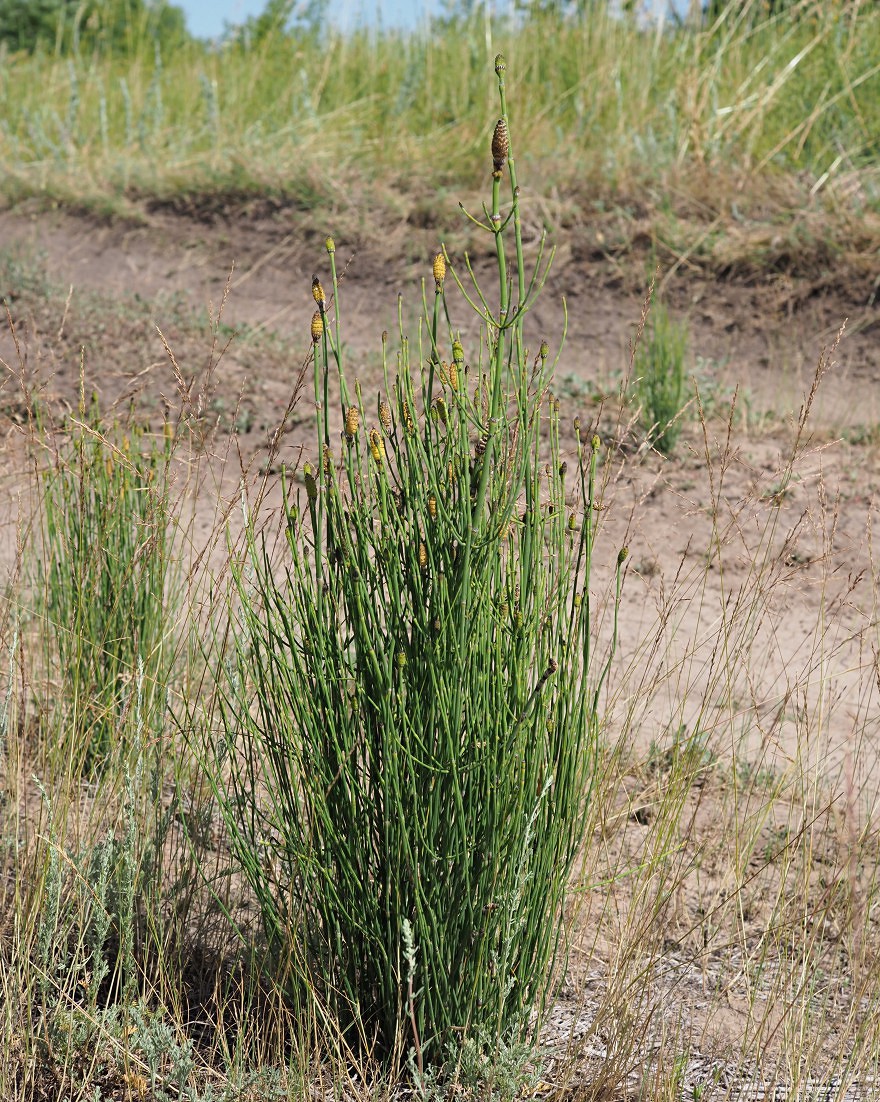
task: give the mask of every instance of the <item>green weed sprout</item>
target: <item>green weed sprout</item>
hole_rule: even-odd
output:
[[[351,1050],[422,1074],[467,1042],[496,1050],[528,1037],[538,1023],[563,946],[562,907],[594,779],[601,690],[617,635],[596,659],[590,578],[598,516],[599,438],[580,435],[571,471],[560,454],[560,409],[549,389],[552,366],[545,341],[534,355],[525,346],[523,324],[550,267],[543,240],[528,275],[520,227],[520,204],[505,96],[505,63],[495,59],[502,113],[492,135],[492,197],[475,223],[494,239],[498,274],[497,299],[475,278],[467,257],[460,279],[444,249],[432,262],[433,303],[423,291],[423,317],[414,342],[404,330],[402,309],[396,349],[383,333],[385,392],[372,403],[348,383],[342,355],[340,290],[332,238],[327,240],[330,286],[314,279],[313,345],[317,459],[304,467],[305,499],[284,479],[285,560],[278,564],[245,496],[246,551],[234,572],[219,740],[211,774],[233,845],[259,905],[275,977],[295,1005]],[[483,327],[469,355],[446,300],[450,274]],[[331,438],[329,401],[339,401],[344,429],[339,440]],[[615,614],[626,550],[617,556]],[[506,173],[511,190],[505,210],[500,189]]]
[[[636,349],[634,362],[635,382],[635,398],[641,409],[640,417],[642,426],[654,448],[667,455],[673,451],[681,430],[681,415],[685,402],[684,392],[685,366],[688,350],[688,331],[686,325],[673,322],[664,303],[655,300],[652,306],[648,326]]]

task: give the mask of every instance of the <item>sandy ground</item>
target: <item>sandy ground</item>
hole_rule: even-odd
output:
[[[740,733],[754,752],[792,754],[810,712],[810,753],[819,769],[837,770],[844,761],[874,762],[880,729],[877,701],[867,692],[878,641],[875,576],[869,539],[880,483],[880,352],[876,340],[880,311],[863,286],[841,287],[839,280],[798,279],[769,272],[750,283],[711,280],[682,266],[663,280],[665,300],[692,330],[689,366],[705,412],[705,433],[693,413],[671,461],[649,452],[631,434],[610,479],[607,518],[609,558],[624,541],[632,553],[621,627],[621,662],[612,695],[642,739],[697,722],[711,731],[730,721],[732,696],[739,696]],[[202,372],[212,352],[208,341],[178,345],[177,310],[222,316],[221,348],[238,331],[214,372],[212,389],[201,398],[209,415],[241,430],[237,445],[247,463],[262,463],[309,351],[312,273],[328,278],[322,234],[297,232],[272,219],[195,221],[162,213],[135,227],[108,225],[59,213],[20,210],[0,215],[0,246],[39,270],[56,289],[55,315],[22,312],[16,286],[4,287],[31,378],[45,379],[52,394],[74,404],[83,346],[90,385],[96,380],[105,401],[136,392],[148,412],[179,388],[156,325],[168,341],[187,381]],[[563,246],[526,328],[529,339],[558,349],[567,306],[567,335],[555,373],[572,447],[574,418],[624,436],[602,398],[615,395],[626,372],[645,294],[647,263],[604,256],[594,243],[576,240]],[[381,389],[380,333],[396,329],[399,293],[410,332],[435,245],[424,242],[424,255],[410,256],[389,228],[390,255],[338,241],[343,331],[349,374],[360,381],[366,396]],[[748,640],[737,634],[725,645],[747,680],[735,684],[695,642],[728,620],[738,634],[750,602]],[[137,325],[120,321],[89,331],[75,309],[83,300],[140,306]],[[308,385],[288,424],[280,458],[295,461],[312,440]],[[821,360],[824,373],[798,441],[797,420]],[[453,316],[466,334],[476,332],[461,296],[452,292]],[[18,354],[4,325],[0,356],[13,365]],[[7,382],[8,416],[16,420],[15,382]],[[272,333],[271,355],[256,338]],[[767,722],[747,724],[746,715],[763,716]],[[651,694],[634,689],[654,679]],[[649,662],[645,641],[657,637]],[[487,257],[476,257],[478,271],[486,271]]]

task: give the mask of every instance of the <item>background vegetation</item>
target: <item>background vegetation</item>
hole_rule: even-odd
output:
[[[0,5],[0,41],[9,51],[31,53],[40,50],[60,56],[78,55],[81,51],[131,56],[151,42],[165,52],[173,51],[189,40],[184,13],[181,8],[167,0],[39,0],[1,0]]]
[[[557,223],[614,207],[633,220],[647,209],[662,217],[670,244],[712,249],[726,226],[741,227],[745,218],[778,223],[796,240],[812,232],[792,220],[818,210],[835,217],[838,236],[873,239],[880,187],[876,168],[880,123],[880,7],[862,0],[805,0],[771,8],[761,0],[731,3],[698,20],[646,25],[632,15],[615,16],[606,3],[529,5],[510,18],[490,18],[481,4],[459,7],[414,34],[374,26],[341,34],[311,6],[290,30],[290,4],[278,3],[217,44],[180,38],[174,8],[95,3],[95,30],[79,40],[42,32],[36,49],[7,52],[0,76],[0,153],[6,198],[38,195],[135,214],[138,202],[234,206],[249,198],[297,209],[331,208],[350,215],[347,225],[368,237],[387,212],[430,221],[435,195],[476,189],[482,177],[474,152],[492,104],[482,76],[500,44],[508,54],[531,189],[544,199],[543,217]],[[121,37],[119,13],[131,10]]]

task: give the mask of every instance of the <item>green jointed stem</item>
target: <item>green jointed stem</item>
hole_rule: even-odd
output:
[[[306,476],[311,523],[287,519],[290,560],[280,572],[248,517],[247,568],[235,570],[236,677],[223,696],[223,727],[215,783],[243,868],[259,902],[277,976],[290,959],[285,989],[292,1002],[338,1027],[341,1046],[392,1063],[417,1039],[425,1068],[442,1063],[449,1045],[472,1042],[487,1051],[528,1034],[530,1012],[544,1005],[562,935],[560,921],[569,872],[579,846],[597,727],[589,635],[589,574],[595,525],[596,450],[580,449],[579,468],[583,521],[577,543],[568,529],[557,404],[548,398],[548,354],[530,371],[521,339],[522,318],[541,279],[526,283],[518,226],[519,196],[514,180],[513,218],[501,218],[500,180],[509,150],[504,99],[494,138],[491,224],[499,276],[498,314],[493,314],[477,279],[471,299],[484,332],[468,357],[439,287],[430,311],[424,292],[418,341],[411,351],[399,302],[397,365],[383,336],[384,391],[395,412],[378,411],[383,431],[351,428],[342,465]],[[328,439],[327,368],[332,353],[343,387],[338,328],[315,342],[315,390],[319,458]],[[519,301],[512,316],[503,237],[516,236]],[[450,352],[452,359],[434,396],[435,370]]]
[[[510,123],[507,108],[504,73],[506,69],[502,55],[497,55],[496,60],[496,70],[501,108],[501,116],[505,123],[508,136],[508,149],[507,158],[512,200],[512,208],[518,280],[518,304],[521,308],[526,303],[526,283],[519,200],[519,189],[516,175],[515,162],[509,137],[510,131]],[[517,347],[517,352],[521,362],[523,352],[522,337],[523,314],[519,313],[515,324]]]

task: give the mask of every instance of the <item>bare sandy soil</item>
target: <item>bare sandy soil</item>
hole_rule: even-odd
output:
[[[651,752],[648,771],[621,777],[617,801],[595,831],[614,862],[637,866],[647,828],[664,795],[664,758],[689,737],[766,785],[788,770],[814,780],[791,815],[821,806],[837,841],[871,823],[880,799],[879,567],[872,542],[880,491],[880,310],[864,281],[849,287],[832,273],[757,271],[748,281],[713,278],[683,262],[661,283],[673,314],[690,322],[693,400],[675,454],[667,459],[646,448],[617,394],[627,374],[650,271],[648,256],[614,257],[592,235],[563,246],[526,330],[533,345],[546,338],[555,355],[563,329],[565,296],[568,331],[555,376],[572,450],[575,416],[620,445],[608,463],[600,592],[621,545],[630,548],[617,660],[608,690],[613,729],[625,740]],[[146,417],[161,421],[162,403],[215,363],[210,387],[194,397],[216,429],[212,446],[228,456],[228,430],[238,428],[234,457],[218,476],[220,492],[232,497],[243,466],[265,471],[270,438],[281,423],[310,350],[311,275],[327,277],[324,232],[303,233],[273,219],[202,221],[156,212],[135,228],[21,208],[0,214],[0,247],[23,261],[6,269],[5,299],[16,331],[0,330],[0,357],[13,368],[0,394],[8,444],[4,482],[10,519],[20,484],[21,372],[63,405],[75,406],[83,345],[88,379],[107,405],[134,395]],[[664,967],[643,991],[644,1006],[674,989],[676,1020],[692,1022],[696,1068],[701,1048],[739,1045],[757,1019],[729,956],[708,947],[703,920],[731,890],[722,871],[695,880],[682,872],[667,901]],[[398,292],[411,333],[437,242],[389,226],[386,250],[337,242],[345,348],[350,370],[373,405],[381,383],[380,333],[397,328]],[[613,992],[613,972],[623,950],[623,941],[596,944],[563,993],[582,1009],[568,1023],[564,999],[553,1020],[561,1041],[582,1028],[584,999],[600,1014],[628,1002]],[[693,787],[680,868],[726,815],[743,825],[720,793]],[[770,861],[747,881],[751,912],[738,920],[759,939],[782,874]],[[286,423],[280,458],[297,464],[313,440],[308,385]],[[214,351],[208,326],[194,328],[191,315],[215,316],[226,295]],[[460,295],[451,294],[453,316],[465,333],[476,333]],[[766,820],[755,828],[767,846],[777,845],[780,823]],[[215,520],[216,487],[205,504],[200,530],[206,537]],[[622,912],[634,903],[626,885],[601,893],[603,908],[619,892]],[[585,929],[598,929],[589,914],[596,901],[584,895]],[[609,1054],[592,1033],[596,1059],[607,1065]],[[173,352],[181,374],[177,379],[156,324]],[[43,272],[51,290],[34,285],[33,272]],[[666,1018],[659,1010],[651,1029],[662,1032]],[[477,271],[488,271],[488,257],[477,257]]]
[[[869,724],[858,692],[877,646],[876,587],[870,545],[871,523],[880,489],[880,309],[862,280],[847,292],[838,279],[767,272],[747,283],[708,278],[683,264],[661,283],[666,300],[691,329],[690,369],[704,410],[705,433],[691,404],[683,437],[670,461],[639,447],[638,434],[629,433],[609,484],[609,557],[626,541],[632,561],[622,621],[623,668],[674,606],[678,625],[663,660],[669,668],[680,640],[694,640],[732,599],[761,604],[760,624],[739,661],[760,683],[737,689],[761,715],[778,710],[804,680],[830,696],[815,764],[835,768],[850,752],[854,729],[880,740],[877,702]],[[212,353],[210,336],[180,322],[188,313],[222,315],[211,392],[200,395],[208,417],[240,431],[237,445],[246,463],[261,463],[309,354],[312,273],[328,278],[323,232],[303,232],[270,218],[196,220],[164,213],[147,216],[147,225],[129,227],[22,208],[0,215],[0,246],[43,274],[55,290],[37,310],[12,271],[4,288],[31,380],[42,379],[51,394],[73,406],[79,385],[80,349],[84,347],[87,384],[99,388],[105,405],[136,393],[148,416],[180,390],[157,325],[189,382],[203,371]],[[568,330],[555,375],[573,448],[573,417],[589,425],[603,412],[599,431],[627,435],[609,411],[628,366],[651,268],[646,257],[615,258],[583,235],[563,245],[526,329],[535,346],[545,338],[555,355],[564,327],[562,300],[566,301]],[[359,380],[369,405],[381,387],[380,331],[396,329],[399,292],[411,333],[436,243],[389,229],[387,251],[338,242],[343,330],[349,375]],[[671,723],[709,722],[700,682],[691,657],[688,701],[680,715],[672,702],[643,720],[652,738]],[[288,422],[281,458],[294,463],[312,440],[308,385]],[[832,348],[797,446],[797,421],[824,350]],[[477,332],[464,301],[453,291],[452,316],[466,334]],[[21,398],[15,379],[5,383],[6,414],[15,422]],[[0,334],[0,356],[11,365],[18,359],[7,325]],[[783,723],[773,740],[792,749]]]

